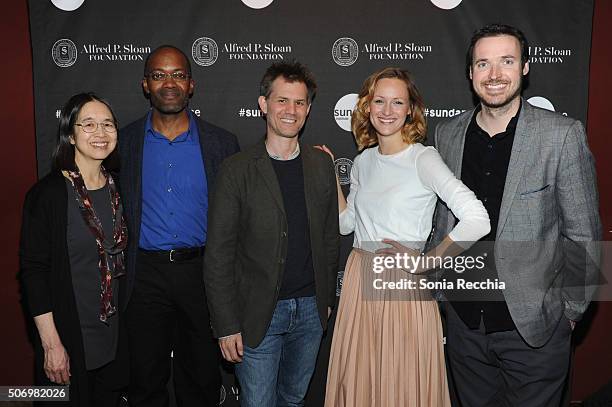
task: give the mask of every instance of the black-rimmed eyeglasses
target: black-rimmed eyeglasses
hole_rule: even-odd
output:
[[[176,81],[187,81],[190,76],[188,73],[180,71],[169,73],[158,71],[153,71],[148,74],[147,77],[154,81],[164,81],[170,78]]]
[[[89,122],[75,123],[75,125],[81,127],[84,132],[89,133],[93,133],[97,131],[99,126],[105,133],[115,133],[117,130],[115,123],[111,122],[102,122],[98,123],[93,121],[87,121]]]

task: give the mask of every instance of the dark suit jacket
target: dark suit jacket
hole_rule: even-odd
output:
[[[127,256],[127,281],[123,304],[127,304],[134,282],[136,269],[135,262],[140,235],[142,200],[142,164],[146,116],[132,123],[119,131],[119,148],[121,160],[120,187],[124,210],[128,225],[129,236]],[[221,163],[224,159],[240,150],[236,137],[225,130],[203,120],[197,118],[200,145],[204,162],[209,194],[214,189],[216,176]]]
[[[222,165],[211,201],[204,275],[213,332],[217,338],[241,332],[245,344],[255,348],[263,339],[273,315],[282,281],[288,241],[287,232],[288,228],[281,191],[263,140],[247,150],[228,159]],[[304,185],[315,278],[317,305],[322,326],[326,329],[327,317],[327,307],[334,306],[337,272],[338,242],[338,210],[336,180],[333,163],[326,154],[311,147],[302,146],[301,150],[304,172]]]

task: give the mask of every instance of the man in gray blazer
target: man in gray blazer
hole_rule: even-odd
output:
[[[576,120],[532,106],[521,98],[522,82],[529,69],[527,42],[522,32],[511,26],[493,24],[474,32],[467,56],[467,67],[474,91],[480,102],[477,107],[439,125],[435,133],[435,145],[449,167],[478,196],[489,212],[492,231],[469,254],[485,256],[486,268],[476,274],[460,276],[468,280],[497,279],[505,285],[503,289],[484,292],[476,290],[458,295],[458,291],[443,293],[449,301],[443,303],[447,321],[447,351],[451,373],[459,400],[463,406],[559,406],[569,367],[571,332],[584,313],[592,296],[599,255],[597,241],[601,236],[595,169],[582,124]],[[436,213],[434,243],[450,231],[456,221],[451,211],[440,201]]]
[[[335,300],[338,247],[338,210],[334,164],[325,153],[298,142],[298,136],[306,120],[316,88],[314,80],[305,67],[298,63],[277,63],[269,67],[261,81],[259,105],[266,118],[266,137],[250,148],[229,158],[222,164],[211,202],[204,276],[212,326],[224,358],[236,364],[235,371],[241,387],[241,406],[260,407],[283,405],[302,405],[314,368],[323,331]]]

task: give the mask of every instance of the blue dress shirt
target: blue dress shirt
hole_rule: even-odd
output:
[[[193,114],[189,112],[189,129],[171,141],[153,129],[150,112],[146,120],[142,170],[142,215],[139,247],[146,250],[168,250],[180,248],[203,246],[206,242],[208,199],[208,192],[204,161],[200,147],[198,127]]]

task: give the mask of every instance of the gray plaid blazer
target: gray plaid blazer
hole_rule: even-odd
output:
[[[511,154],[500,211],[494,252],[499,278],[505,282],[504,296],[515,325],[528,344],[535,347],[544,345],[563,316],[571,320],[580,320],[590,301],[597,283],[600,250],[601,226],[598,209],[598,196],[593,156],[588,147],[584,128],[579,121],[531,105],[523,99]],[[466,131],[475,110],[471,110],[438,125],[435,131],[435,146],[453,173],[460,179]],[[443,239],[455,225],[456,219],[443,202],[439,200],[436,211],[431,245],[435,245]]]

